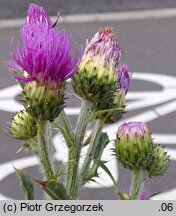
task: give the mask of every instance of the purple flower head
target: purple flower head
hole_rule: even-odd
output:
[[[121,49],[119,45],[118,41],[114,33],[111,28],[107,27],[104,27],[99,30],[94,36],[91,40],[91,41],[87,43],[81,62],[79,66],[79,72],[81,73],[85,71],[89,77],[97,75],[98,81],[104,80],[105,77],[108,77],[108,83],[112,83],[116,82],[118,78],[117,75],[118,64],[120,60],[121,56]]]
[[[58,84],[63,82],[74,75],[77,72],[79,60],[78,55],[78,48],[76,45],[76,56],[72,59],[70,54],[71,48],[72,38],[71,36],[67,36],[65,32],[60,32],[53,28],[49,28],[44,22],[38,23],[32,22],[30,23],[26,23],[21,29],[22,47],[18,42],[16,49],[16,51],[12,51],[12,45],[10,52],[12,59],[8,64],[12,71],[18,71],[18,75],[14,74],[16,79],[22,82],[29,82],[35,80],[38,82],[46,82],[44,83],[53,82]]]
[[[121,49],[119,46],[118,40],[117,39],[112,29],[108,27],[103,27],[105,28],[102,28],[96,33],[92,39],[87,45],[85,50],[85,54],[90,54],[88,55],[93,56],[100,55],[104,60],[104,65],[106,65],[110,63],[112,63],[114,67],[116,67],[120,60],[121,56]]]
[[[43,8],[44,7],[41,7],[37,5],[32,3],[33,4],[30,4],[27,12],[26,23],[40,23],[42,22],[46,24],[47,25],[49,26],[47,27],[52,27],[52,23],[50,19],[47,14]]]
[[[128,66],[124,64],[122,65],[123,64],[119,64],[118,71],[118,88],[119,88],[124,92],[122,93],[127,94],[129,88],[131,83],[132,78],[131,73],[132,72],[129,72]]]
[[[144,123],[140,122],[129,122],[127,123],[123,123],[119,128],[117,132],[117,136],[115,146],[116,147],[115,151],[118,159],[124,167],[130,170],[138,170],[138,171],[146,169],[151,161],[153,156],[154,146],[154,144],[152,138],[151,133],[148,128]]]
[[[118,136],[121,138],[127,139],[128,140],[132,138],[133,140],[135,139],[139,139],[137,138],[142,137],[144,138],[150,136],[151,132],[150,131],[146,125],[145,123],[141,122],[127,122],[129,123],[124,123],[119,127],[118,132]]]

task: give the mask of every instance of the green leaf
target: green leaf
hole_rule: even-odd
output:
[[[106,172],[111,179],[114,185],[114,189],[115,188],[117,193],[121,199],[123,198],[123,194],[121,193],[116,181],[115,180],[113,176],[110,171],[105,164],[105,161],[98,160],[94,158],[93,158],[90,156],[99,166],[100,167]]]
[[[82,146],[84,147],[90,144],[90,142],[92,135],[92,131],[91,133],[84,142]]]
[[[100,138],[95,151],[94,156],[95,159],[100,160],[103,152],[106,146],[109,142],[109,138],[107,134],[108,133],[102,132],[100,136]],[[87,181],[92,181],[92,178],[97,177],[98,177],[98,173],[97,171],[99,166],[94,160],[94,162],[91,168],[87,177],[86,178]]]
[[[54,122],[51,122],[51,123],[55,128],[59,129],[65,139],[66,142],[68,146],[69,147],[73,145],[73,139],[72,138],[67,132],[64,128]]]
[[[106,146],[109,142],[109,138],[107,134],[108,133],[102,132],[100,136],[100,138],[94,154],[94,156],[96,159],[100,159],[104,150]]]
[[[34,186],[31,178],[27,173],[22,170],[19,170],[15,168],[15,170],[20,182],[20,186],[21,186],[25,196],[25,199],[30,200],[34,200]]]
[[[114,108],[110,109],[100,110],[96,112],[91,115],[86,119],[85,124],[87,124],[89,122],[94,120],[94,118],[95,120],[97,116],[101,114],[103,114],[109,112],[121,110],[124,110],[124,108]]]
[[[56,181],[54,180],[50,180],[48,181],[37,181],[42,187],[43,190],[46,191],[47,194],[54,200],[70,200],[70,199],[69,195],[68,195],[66,190],[64,184]]]
[[[62,123],[65,130],[68,134],[69,135],[71,140],[73,141],[74,139],[72,131],[73,131],[72,128],[71,124],[68,117],[65,112],[64,109],[63,109],[60,114],[59,117]]]
[[[114,178],[109,170],[105,164],[105,161],[98,160],[94,158],[92,158],[99,166],[100,167],[106,172],[116,186],[116,182]]]

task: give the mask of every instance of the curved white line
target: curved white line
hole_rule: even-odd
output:
[[[174,87],[176,87],[176,78],[170,76],[146,73],[134,73],[133,78],[141,80],[146,80],[151,82],[155,82],[160,85],[164,88],[161,92],[154,92],[156,99],[159,98],[156,104],[158,104],[171,100],[175,99],[175,91]],[[176,101],[171,101],[171,102],[158,106],[151,110],[142,113],[125,120],[128,121],[142,121],[147,122],[155,119],[159,117],[172,112],[176,110]],[[14,85],[16,86],[9,87],[0,91],[0,109],[5,110],[10,112],[19,110],[20,105],[15,102],[14,97],[18,94],[20,89],[18,85]],[[6,177],[14,172],[13,165],[17,166],[17,168],[22,169],[31,166],[36,165],[37,161],[35,157],[30,157],[24,158],[8,162],[0,165],[0,181]],[[147,92],[143,92],[139,93],[131,92],[131,99],[138,99],[139,101],[130,102],[128,107],[135,108],[139,108],[141,101],[145,106],[149,106],[153,97],[151,99],[151,95],[147,95]],[[64,162],[66,161],[67,155],[67,149],[63,141],[58,145],[57,143],[60,137],[56,135],[54,138],[54,143],[56,150],[56,158]],[[161,143],[167,141],[168,144],[174,144],[175,136],[171,134],[169,135],[159,135],[154,138]],[[117,124],[105,126],[104,130],[107,131],[111,139],[114,139],[116,131],[120,122]],[[103,171],[101,176],[100,183],[107,187],[112,186],[112,183],[108,179],[105,173]],[[113,160],[108,163],[109,168],[115,177],[118,180],[117,168],[116,164]],[[80,108],[66,108],[66,113],[70,115],[75,115],[79,114]],[[111,157],[109,149],[106,149],[103,156],[105,160],[110,160]],[[98,187],[97,185],[93,184],[85,186],[92,187]],[[0,193],[0,197],[8,198],[1,194]],[[112,148],[112,142],[111,145],[108,145],[108,148]],[[167,89],[168,87],[172,87],[172,89]],[[7,97],[11,99],[6,100]],[[83,151],[82,153],[84,156],[85,154]],[[128,97],[130,98],[130,92]],[[135,98],[135,93],[137,96]],[[98,186],[101,187],[101,185]]]

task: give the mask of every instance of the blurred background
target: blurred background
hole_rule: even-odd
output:
[[[129,92],[127,96],[127,114],[124,116],[123,121],[139,120],[146,122],[152,131],[155,142],[165,146],[171,158],[171,165],[167,174],[163,176],[147,179],[144,190],[149,195],[158,192],[162,192],[155,199],[176,199],[176,108],[176,1],[172,0],[89,0],[41,0],[36,1],[12,0],[0,0],[0,58],[6,60],[10,59],[9,50],[9,44],[12,37],[14,37],[16,42],[20,40],[19,34],[20,26],[24,19],[29,5],[32,2],[43,6],[50,16],[54,17],[59,10],[61,17],[61,21],[58,27],[65,30],[68,34],[72,34],[74,42],[84,46],[86,39],[90,39],[98,30],[102,26],[112,26],[119,39],[120,45],[125,51],[121,62],[127,63],[133,74],[133,81]],[[30,152],[21,152],[16,154],[22,143],[11,138],[10,134],[6,131],[11,120],[12,114],[22,108],[18,101],[20,89],[10,73],[2,63],[0,63],[0,199],[23,199],[23,195],[21,190],[18,185],[18,180],[14,172],[13,165],[17,168],[26,170],[36,179],[42,179],[38,172],[37,161]],[[103,175],[98,184],[90,184],[80,190],[80,199],[116,199],[113,187],[111,182],[106,175]],[[127,190],[131,181],[131,173],[124,169],[114,161],[110,161],[107,165],[119,182],[120,187],[124,190]],[[74,126],[79,112],[80,102],[71,96],[67,103],[66,111],[69,115],[72,125]],[[59,138],[58,134],[55,134],[53,141],[55,147],[58,163],[63,163],[66,159],[66,148],[63,143],[58,142]],[[111,125],[107,125],[105,129],[113,139],[118,128],[119,123]],[[42,198],[41,192],[36,184],[37,192],[37,200]],[[106,151],[104,155],[104,159],[108,160],[110,152]],[[68,86],[68,92],[72,91],[70,83]]]

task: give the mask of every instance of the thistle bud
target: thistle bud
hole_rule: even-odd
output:
[[[163,147],[157,146],[154,152],[153,158],[152,159],[147,168],[149,176],[155,176],[164,174],[168,169],[169,165],[169,155],[168,157],[167,152],[165,152]]]
[[[41,85],[35,81],[34,81],[27,83],[24,88],[25,102],[25,107],[30,114],[36,119],[41,120],[48,120],[52,121],[53,120],[58,116],[60,112],[63,107],[64,101],[64,85],[58,86],[54,83],[50,82],[49,84]]]
[[[132,79],[132,75],[130,71],[129,70],[128,66],[125,64],[119,64],[118,71],[118,89],[121,89],[125,95],[126,95],[128,91],[131,84]]]
[[[103,100],[102,102],[97,104],[96,109],[97,110],[107,110],[112,109],[112,111],[110,111],[104,112],[104,113],[97,116],[98,119],[105,119],[105,123],[114,123],[118,121],[122,116],[125,111],[125,96],[122,90],[118,89],[120,90],[116,90],[113,97],[108,100],[105,104]]]
[[[141,122],[128,122],[130,123],[125,123],[120,126],[117,133],[117,137],[115,143],[115,152],[119,161],[126,168],[132,170],[139,170],[146,169],[149,164],[151,160],[153,155],[154,145],[152,140],[151,133],[145,124]]]
[[[106,99],[106,103],[103,101],[98,102],[96,108],[97,111],[101,110],[105,110],[114,109],[114,111],[110,111],[106,112],[103,114],[98,116],[99,119],[104,119],[105,117],[105,123],[114,123],[118,121],[122,116],[125,111],[125,95],[127,94],[129,87],[131,83],[131,73],[130,73],[127,65],[123,64],[124,65],[119,64],[118,73],[118,77],[117,88],[115,92],[114,93],[113,97],[109,98],[109,100]]]
[[[20,111],[12,118],[12,122],[10,126],[10,133],[16,138],[24,141],[34,137],[37,133],[37,128],[36,121],[34,119],[28,112],[24,111]]]
[[[94,102],[101,101],[102,97],[107,99],[111,98],[115,91],[117,87],[117,83],[118,77],[117,72],[118,68],[118,64],[120,60],[121,54],[121,50],[119,46],[117,39],[111,28],[105,27],[107,28],[102,28],[98,31],[90,42],[86,46],[84,54],[80,63],[78,73],[75,74],[72,79],[73,89],[74,87],[75,92],[86,100],[90,100]]]

